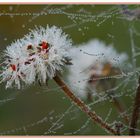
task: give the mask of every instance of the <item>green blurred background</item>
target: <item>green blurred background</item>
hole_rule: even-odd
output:
[[[31,15],[16,16],[2,15],[0,17],[0,51],[2,51],[14,40],[22,37],[32,29],[37,25],[38,26],[55,25],[62,28],[72,39],[74,45],[84,43],[94,38],[97,38],[103,41],[107,44],[111,44],[115,47],[118,52],[126,52],[131,57],[131,52],[130,39],[129,28],[133,25],[138,32],[140,31],[139,20],[135,21],[130,21],[125,18],[125,16],[119,13],[121,9],[119,5],[0,5],[0,13],[30,13]],[[30,87],[28,87],[22,90],[12,89],[5,89],[5,84],[0,84],[0,134],[3,135],[110,135],[101,128],[90,120],[89,120],[87,116],[74,106],[64,94],[57,86],[54,81],[49,81],[48,88],[44,85],[40,86],[36,84]],[[118,114],[116,110],[112,105],[112,103],[107,100],[92,106],[103,119],[105,119],[111,107],[113,109],[110,117],[109,118],[108,122],[112,123],[114,120],[118,121],[122,121],[122,119],[117,118]],[[121,98],[125,103],[127,108],[128,107],[132,106],[133,101],[133,97],[127,97],[125,96]],[[140,39],[135,35],[135,40],[137,47],[139,47]],[[140,5],[131,5],[130,8],[138,8]],[[65,75],[67,74],[67,69],[65,69],[63,78],[65,79]],[[54,131],[47,132],[52,127]],[[32,15],[35,13],[43,14],[41,15]],[[129,88],[134,88],[130,83]],[[127,129],[124,134],[127,135]],[[58,125],[54,123],[58,121]],[[131,59],[129,60],[131,64]]]

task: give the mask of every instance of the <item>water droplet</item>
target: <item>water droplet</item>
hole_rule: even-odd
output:
[[[66,97],[62,97],[63,100],[67,98]]]
[[[82,33],[82,36],[85,36],[85,33]]]
[[[78,28],[78,31],[82,31],[82,29],[80,28]]]
[[[10,14],[10,18],[13,18],[15,16],[11,15]]]
[[[25,28],[25,25],[23,23],[22,28]]]
[[[114,22],[112,20],[112,25],[114,25]]]
[[[9,6],[9,11],[12,11],[13,10],[13,6]]]
[[[53,117],[50,117],[50,120],[53,120]]]
[[[7,41],[7,38],[4,38],[4,41]]]

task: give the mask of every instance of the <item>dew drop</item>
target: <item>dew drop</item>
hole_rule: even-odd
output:
[[[13,10],[13,6],[9,6],[9,11],[12,11]]]
[[[25,25],[23,23],[22,28],[25,28]]]
[[[7,38],[4,38],[4,41],[7,41]]]
[[[82,31],[82,29],[80,28],[78,28],[78,31]]]

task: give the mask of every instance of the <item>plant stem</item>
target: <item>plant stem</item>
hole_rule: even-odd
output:
[[[135,130],[137,127],[137,122],[139,117],[140,105],[140,78],[139,76],[139,80],[138,84],[139,84],[137,89],[136,94],[134,106],[132,115],[131,120],[129,132],[129,135],[135,135]]]
[[[91,109],[83,102],[77,97],[74,95],[74,94],[68,87],[65,83],[59,76],[56,76],[53,78],[56,83],[61,87],[64,92],[77,106],[84,112],[95,122],[101,126],[103,128],[109,132],[113,134],[117,135],[117,131],[110,127],[109,124],[108,124],[101,119],[95,112],[91,111]]]
[[[125,111],[123,104],[121,104],[119,100],[117,98],[113,97],[113,103],[116,108],[120,114],[123,114],[122,116],[125,122],[128,124],[129,120],[127,115],[126,115],[122,113],[126,112]]]

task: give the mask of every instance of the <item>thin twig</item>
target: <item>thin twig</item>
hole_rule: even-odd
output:
[[[133,68],[135,71],[136,67],[136,60],[135,55],[136,53],[134,39],[134,35],[132,30],[130,26],[129,32],[130,34],[130,41],[131,45],[132,57],[132,62]]]
[[[123,118],[126,124],[127,123],[128,125],[129,120],[128,116],[126,114],[122,114],[125,112],[124,106],[117,98],[113,97],[113,103],[116,108]]]
[[[121,134],[121,130],[123,126],[123,124],[119,122],[115,124],[116,129],[119,136]]]
[[[137,124],[139,116],[140,106],[140,78],[139,76],[139,80],[138,84],[139,84],[137,89],[136,94],[134,106],[131,120],[129,132],[129,135],[135,135],[135,129],[137,128]]]
[[[62,89],[67,96],[83,111],[84,112],[95,122],[101,126],[103,128],[112,134],[113,134],[117,135],[117,131],[110,127],[109,124],[108,124],[101,119],[95,112],[91,111],[91,109],[83,102],[77,97],[74,95],[74,94],[68,87],[65,83],[59,76],[56,76],[53,78],[56,83],[61,87],[62,87]]]

